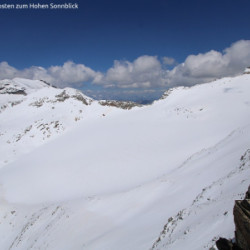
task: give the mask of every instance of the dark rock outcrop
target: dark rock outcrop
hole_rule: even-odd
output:
[[[220,238],[216,241],[216,245],[218,249],[223,250],[231,250],[233,249],[233,245],[232,242],[224,238]]]
[[[73,95],[68,94],[66,91],[67,90],[62,90],[64,91],[57,95],[56,96],[58,102],[63,102],[68,99],[71,98],[73,98],[81,102],[85,105],[89,105],[90,102],[91,104],[91,100],[87,101],[88,100],[84,98],[82,94],[77,92]]]
[[[236,230],[235,229],[235,234],[236,242],[238,246],[245,250],[250,250],[250,201],[249,199],[246,199],[242,200],[238,200],[235,202],[234,211],[233,210],[234,215],[234,219]]]
[[[216,241],[216,245],[219,250],[250,250],[250,186],[249,186],[245,196],[244,200],[236,200],[235,203],[233,211],[235,226],[235,242],[231,241],[233,240],[228,240],[224,238],[220,238]]]
[[[100,102],[99,100],[99,104],[103,106],[108,106],[115,107],[127,110],[133,109],[131,108],[135,107],[142,107],[143,105],[138,104],[134,102],[128,101],[122,101],[106,100],[101,100]]]
[[[216,241],[216,245],[219,250],[242,250],[242,248],[240,248],[237,244],[232,242],[232,240],[228,240],[224,238],[220,238]]]
[[[80,94],[78,93],[72,96],[72,97],[77,100],[82,102],[83,104],[88,105],[90,104],[87,102],[87,100]]]
[[[250,199],[250,185],[248,188],[248,191],[246,192],[245,199]]]
[[[63,90],[64,91],[54,97],[58,98],[57,99],[57,101],[62,102],[66,101],[65,100],[70,98],[70,96],[65,92],[67,91]]]
[[[28,94],[26,93],[24,88],[22,88],[8,87],[4,86],[0,88],[0,94],[9,94],[18,95],[22,95],[26,96]]]
[[[54,88],[58,88],[58,87],[52,84],[47,82],[44,80],[39,80],[49,86]]]

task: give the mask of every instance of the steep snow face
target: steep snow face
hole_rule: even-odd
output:
[[[67,132],[30,152],[22,155],[0,169],[0,200],[3,208],[0,212],[0,246],[4,249],[27,249],[31,248],[60,249],[207,249],[214,244],[213,239],[219,236],[232,237],[234,230],[232,215],[232,208],[235,200],[242,197],[249,184],[250,174],[250,143],[249,139],[250,129],[250,75],[247,74],[233,78],[226,78],[210,83],[187,88],[180,87],[168,92],[164,98],[147,107],[135,108],[129,111],[124,111],[102,106],[94,102],[90,105],[85,105],[89,113]],[[44,113],[50,106],[50,98],[43,101]],[[65,94],[61,89],[53,98],[64,98]],[[13,118],[19,116],[17,111]],[[72,98],[66,98],[65,103]],[[11,119],[6,114],[6,120]]]

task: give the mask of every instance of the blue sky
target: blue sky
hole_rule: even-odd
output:
[[[101,0],[77,0],[71,2],[79,4],[79,10],[6,10],[0,9],[1,37],[0,42],[0,77],[25,76],[32,78],[41,77],[44,73],[48,79],[60,85],[54,78],[61,79],[61,85],[75,86],[93,95],[93,91],[100,94],[104,93],[114,95],[127,96],[134,91],[139,96],[143,94],[153,96],[153,91],[166,89],[178,85],[190,85],[222,76],[238,73],[240,67],[250,64],[250,58],[248,54],[250,35],[249,29],[250,25],[250,0],[198,0],[129,0],[125,1]],[[203,61],[209,60],[208,65],[213,64],[213,60],[225,60],[228,64],[227,69],[223,68],[221,75],[211,69],[211,75],[205,72],[204,77],[197,73],[193,74],[192,69],[183,69],[177,68],[191,55],[197,56],[200,52],[205,58],[195,58]],[[28,0],[0,0],[0,4],[9,3],[37,3],[44,4],[52,2],[47,0],[34,1]],[[232,51],[242,51],[244,64],[237,65],[237,70],[231,67],[241,60],[231,56]],[[188,74],[192,77],[188,81],[179,77],[173,77],[174,72],[166,72],[175,68],[183,75]],[[70,70],[82,76],[70,82],[71,75],[64,75]],[[217,55],[205,54],[215,50],[222,55]],[[232,45],[242,40],[246,41],[240,45]],[[64,1],[57,0],[52,3],[64,3]],[[231,48],[231,52],[225,53],[226,48]],[[152,73],[157,71],[158,75],[152,77]],[[227,58],[222,58],[227,54]]]

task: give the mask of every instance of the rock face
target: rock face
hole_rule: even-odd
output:
[[[236,248],[235,245],[236,244],[234,244],[230,241],[224,238],[219,238],[219,240],[217,240],[216,245],[219,250],[231,250],[238,249],[240,248]]]
[[[237,242],[232,242],[232,240],[228,240],[224,238],[220,238],[220,239],[216,241],[216,245],[219,250],[250,250],[250,186],[249,186],[245,196],[244,200],[237,200],[235,201],[235,205],[233,211],[235,226],[235,241]]]
[[[248,191],[246,192],[245,199],[250,199],[250,185],[248,188]]]
[[[250,201],[249,197],[250,195],[249,188],[247,193],[246,194],[246,199],[242,200],[238,200],[235,202],[234,211],[233,210],[234,216],[234,220],[236,229],[235,232],[235,236],[237,245],[243,249],[250,250]]]

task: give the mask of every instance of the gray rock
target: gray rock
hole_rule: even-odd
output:
[[[243,200],[239,200],[235,201],[235,204],[233,212],[234,216],[235,228],[236,228],[235,233],[236,242],[239,247],[245,250],[250,250],[250,201],[249,199],[245,199]]]

